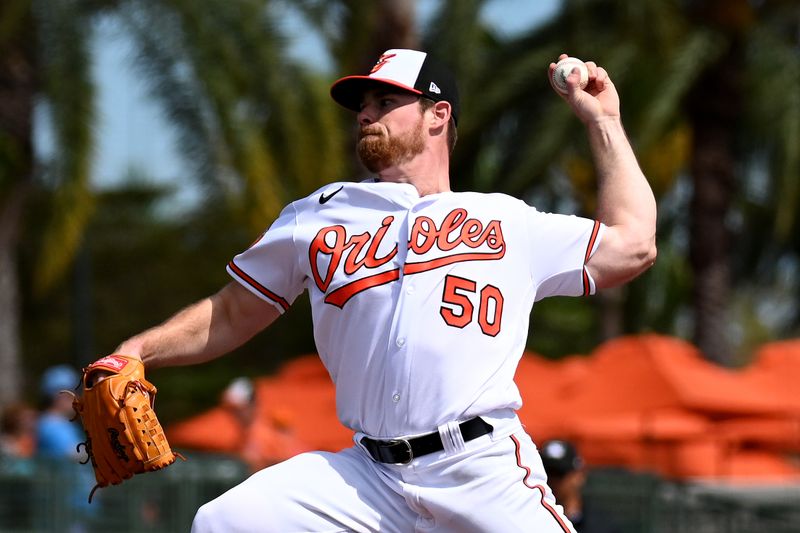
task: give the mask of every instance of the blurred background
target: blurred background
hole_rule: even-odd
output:
[[[312,393],[298,393],[295,404],[276,405],[311,382],[324,392],[325,374],[301,356],[314,353],[309,305],[304,297],[272,328],[226,358],[196,368],[155,370],[148,377],[160,387],[158,415],[165,426],[179,428],[200,416],[220,416],[194,427],[190,435],[224,420],[232,425],[228,443],[183,441],[191,460],[111,489],[88,510],[69,498],[84,500],[83,474],[51,467],[43,449],[49,431],[68,442],[71,430],[54,422],[65,413],[52,391],[78,381],[73,372],[229,281],[224,266],[266,228],[284,205],[330,181],[364,178],[353,152],[354,118],[328,98],[329,83],[346,73],[367,72],[382,50],[404,47],[424,49],[448,61],[459,78],[463,109],[452,167],[453,190],[502,191],[542,209],[592,216],[596,180],[583,128],[546,82],[546,66],[562,52],[606,66],[620,93],[625,127],[659,202],[658,262],[631,285],[586,299],[554,298],[536,304],[520,381],[526,405],[540,402],[546,372],[561,372],[546,394],[561,420],[556,424],[550,411],[523,412],[535,439],[570,437],[596,472],[586,487],[618,516],[623,531],[798,531],[800,410],[793,388],[800,363],[800,181],[800,3],[796,0],[293,0],[4,0],[0,5],[0,408],[3,414],[3,461],[0,465],[0,530],[9,531],[164,530],[186,530],[195,509],[257,467],[309,447],[345,447],[348,435],[324,424],[333,396],[321,397],[314,415],[295,411]],[[773,454],[741,470],[726,453],[732,449]],[[254,431],[273,447],[261,452],[243,451],[241,444]],[[572,419],[572,408],[601,405],[587,396],[609,398],[617,391],[630,392]],[[725,434],[712,448],[684,439]],[[302,436],[307,418],[326,431]],[[594,391],[600,376],[617,389]]]

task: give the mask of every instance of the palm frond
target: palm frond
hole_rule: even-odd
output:
[[[751,96],[747,119],[755,138],[759,140],[753,147],[755,153],[766,157],[772,193],[771,198],[774,205],[774,234],[779,242],[786,243],[792,238],[798,223],[798,207],[800,203],[800,118],[800,91],[789,89],[800,87],[800,57],[797,52],[797,45],[789,42],[770,28],[760,28],[752,33],[749,43],[747,62],[748,81],[747,90]]]
[[[44,235],[43,246],[47,252],[42,254],[35,273],[36,285],[39,292],[46,291],[65,271],[73,257],[94,207],[93,195],[90,190],[92,151],[94,144],[93,126],[95,114],[94,101],[94,83],[92,79],[88,38],[91,34],[89,20],[79,12],[75,2],[64,0],[37,3],[36,14],[40,26],[41,58],[44,75],[44,91],[48,100],[57,151],[53,165],[53,183],[56,187],[53,213]]]
[[[333,153],[341,148],[342,135],[329,133],[326,128],[334,123],[336,108],[326,101],[324,106],[319,105],[328,92],[302,67],[289,59],[286,39],[269,3],[253,0],[242,0],[234,3],[218,0],[206,2],[202,11],[186,0],[166,0],[158,5],[135,5],[126,16],[126,23],[133,29],[137,44],[143,50],[136,62],[149,75],[155,96],[160,99],[180,130],[183,146],[199,154],[207,182],[216,184],[216,190],[225,194],[232,206],[243,210],[248,220],[258,220],[259,228],[277,215],[281,206],[300,194],[309,192],[331,177],[323,172],[341,172],[344,158]]]
[[[3,50],[7,42],[22,33],[23,29],[30,14],[33,0],[5,0],[0,6],[0,50]]]
[[[682,103],[687,93],[705,70],[719,58],[727,44],[723,36],[709,29],[699,28],[684,37],[682,44],[676,49],[666,64],[657,67],[657,90],[650,92],[650,103],[646,111],[642,116],[637,138],[638,145],[644,149],[648,149],[650,145],[661,137],[672,120],[682,112]]]

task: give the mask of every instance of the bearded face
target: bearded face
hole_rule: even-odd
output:
[[[423,119],[421,114],[416,124],[407,131],[400,134],[392,134],[383,124],[377,123],[361,126],[357,148],[357,153],[362,163],[370,172],[377,173],[388,168],[399,165],[412,159],[423,151],[425,147],[425,139],[423,133]]]

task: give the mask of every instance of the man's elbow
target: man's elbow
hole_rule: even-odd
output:
[[[657,248],[655,238],[651,238],[642,248],[637,256],[639,260],[639,274],[643,273],[654,265],[657,257]]]
[[[652,267],[655,263],[657,255],[657,249],[655,239],[651,239],[649,242],[643,243],[635,249],[631,255],[629,267],[629,271],[621,282],[626,283],[638,277]]]
[[[606,268],[601,268],[596,273],[595,282],[598,289],[611,288],[626,284],[641,275],[654,265],[657,254],[655,238],[635,244],[629,242],[625,248],[625,253],[618,256],[616,260],[607,264]]]

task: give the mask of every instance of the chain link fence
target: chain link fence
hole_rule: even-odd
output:
[[[800,485],[769,485],[689,482],[684,483],[667,481],[656,476],[619,469],[596,469],[590,473],[585,490],[586,498],[590,500],[607,515],[613,518],[623,533],[800,533]]]
[[[243,464],[231,458],[205,455],[190,455],[187,460],[160,471],[134,477],[121,485],[98,490],[91,505],[86,502],[94,482],[90,466],[43,462],[0,463],[0,532],[22,533],[159,532],[188,532],[194,515],[198,507],[245,479],[247,472]],[[688,484],[669,482],[655,476],[618,469],[591,470],[586,488],[586,495],[594,505],[615,521],[623,533],[800,533],[800,485],[759,487],[751,486]]]
[[[94,483],[94,476],[90,466],[48,461],[27,462],[12,469],[0,467],[0,532],[27,533],[84,533],[113,531],[119,533],[188,532],[194,515],[198,507],[245,479],[247,472],[242,462],[226,457],[188,454],[186,462],[181,461],[163,470],[133,477],[122,484],[97,490],[90,505],[87,500]]]

